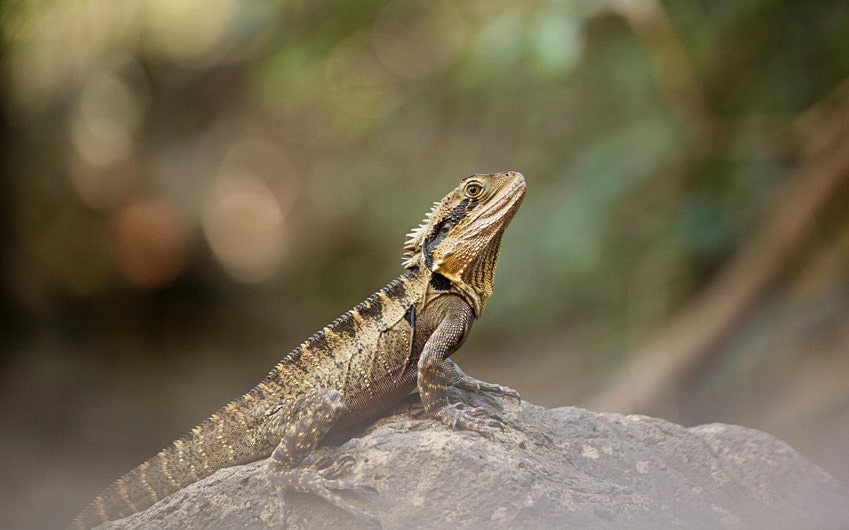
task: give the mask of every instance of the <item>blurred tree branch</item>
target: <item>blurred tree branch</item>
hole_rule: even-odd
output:
[[[712,149],[719,130],[719,121],[711,110],[708,104],[688,58],[685,49],[674,28],[663,6],[656,0],[615,0],[612,4],[612,9],[627,22],[642,44],[653,67],[660,87],[680,123],[689,142],[702,156]]]
[[[830,94],[793,119],[784,133],[789,144],[798,147],[794,153],[803,156],[814,156],[829,149],[844,136],[849,128],[849,79],[845,80]]]
[[[675,391],[709,361],[716,349],[743,320],[748,310],[798,262],[806,248],[805,243],[815,234],[822,213],[842,197],[841,192],[849,179],[849,82],[844,82],[835,92],[799,115],[781,135],[797,137],[798,145],[792,150],[801,156],[798,167],[777,195],[770,216],[700,295],[631,356],[629,362],[614,376],[609,385],[590,400],[589,406],[595,410],[659,413],[674,405]]]

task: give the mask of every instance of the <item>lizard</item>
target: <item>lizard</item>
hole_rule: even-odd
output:
[[[224,468],[267,458],[267,477],[277,493],[281,522],[285,526],[285,491],[314,493],[362,521],[380,526],[377,518],[338,495],[343,491],[375,489],[372,485],[338,477],[351,469],[354,460],[346,454],[329,463],[322,461],[304,466],[304,462],[330,431],[352,426],[385,412],[417,388],[425,413],[454,429],[461,428],[490,436],[505,425],[482,408],[448,402],[449,385],[520,399],[516,390],[468,377],[449,357],[463,344],[475,320],[479,319],[493,291],[494,273],[504,232],[524,198],[526,184],[521,172],[488,173],[465,177],[455,189],[434,204],[420,225],[411,231],[404,246],[403,274],[306,340],[285,356],[257,386],[217,411],[190,432],[110,485],[71,522],[72,528],[90,528],[144,510],[165,497]]]

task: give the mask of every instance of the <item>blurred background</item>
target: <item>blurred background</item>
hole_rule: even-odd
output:
[[[288,350],[398,275],[404,236],[459,179],[473,173],[518,169],[528,178],[527,198],[505,237],[495,296],[456,360],[473,376],[515,387],[532,403],[654,415],[687,425],[730,421],[778,435],[845,483],[849,482],[849,109],[849,2],[833,0],[630,0],[466,1],[369,0],[358,2],[223,0],[45,0],[2,2],[2,187],[0,201],[0,528],[60,528],[105,486],[258,382]]]

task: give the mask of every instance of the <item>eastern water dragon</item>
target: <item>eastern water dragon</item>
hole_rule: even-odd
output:
[[[330,431],[350,426],[383,413],[417,388],[426,413],[449,426],[490,434],[504,426],[484,409],[448,401],[448,386],[453,385],[518,398],[516,390],[467,377],[449,357],[463,344],[475,320],[480,317],[493,290],[493,279],[503,233],[522,202],[526,187],[524,177],[518,171],[467,177],[443,199],[435,203],[423,222],[407,236],[402,275],[302,343],[279,362],[265,379],[247,393],[226,405],[189,433],[110,485],[73,520],[72,527],[89,528],[142,511],[165,497],[224,468],[268,457],[268,476],[282,503],[285,491],[311,492],[366,522],[380,524],[373,515],[338,496],[337,491],[370,489],[369,484],[337,478],[352,467],[353,460],[344,456],[329,464],[306,466],[302,463]]]

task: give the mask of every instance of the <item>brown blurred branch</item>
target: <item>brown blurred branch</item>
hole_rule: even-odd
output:
[[[672,110],[677,116],[691,145],[698,151],[704,154],[712,149],[719,129],[719,121],[710,109],[682,44],[663,6],[656,0],[615,0],[612,7],[629,25],[644,47],[654,69],[660,86]]]
[[[827,96],[793,119],[788,128],[783,131],[786,136],[790,137],[788,141],[799,146],[797,153],[802,156],[813,156],[829,148],[849,131],[849,78],[840,84]]]
[[[829,103],[828,107],[845,109],[841,118],[818,110],[821,106],[815,106],[813,114],[805,113],[805,129],[811,133],[798,152],[811,154],[803,161],[778,195],[771,214],[764,224],[700,296],[634,354],[629,362],[604,390],[591,400],[590,407],[596,410],[609,410],[623,412],[650,411],[654,414],[671,404],[677,386],[686,380],[707,362],[718,346],[742,321],[746,313],[801,255],[807,241],[816,230],[819,215],[849,180],[849,91],[842,90],[843,104]],[[820,127],[809,124],[810,116],[821,116]],[[840,134],[835,133],[835,123],[840,125]],[[823,146],[823,139],[830,141],[828,147]]]

